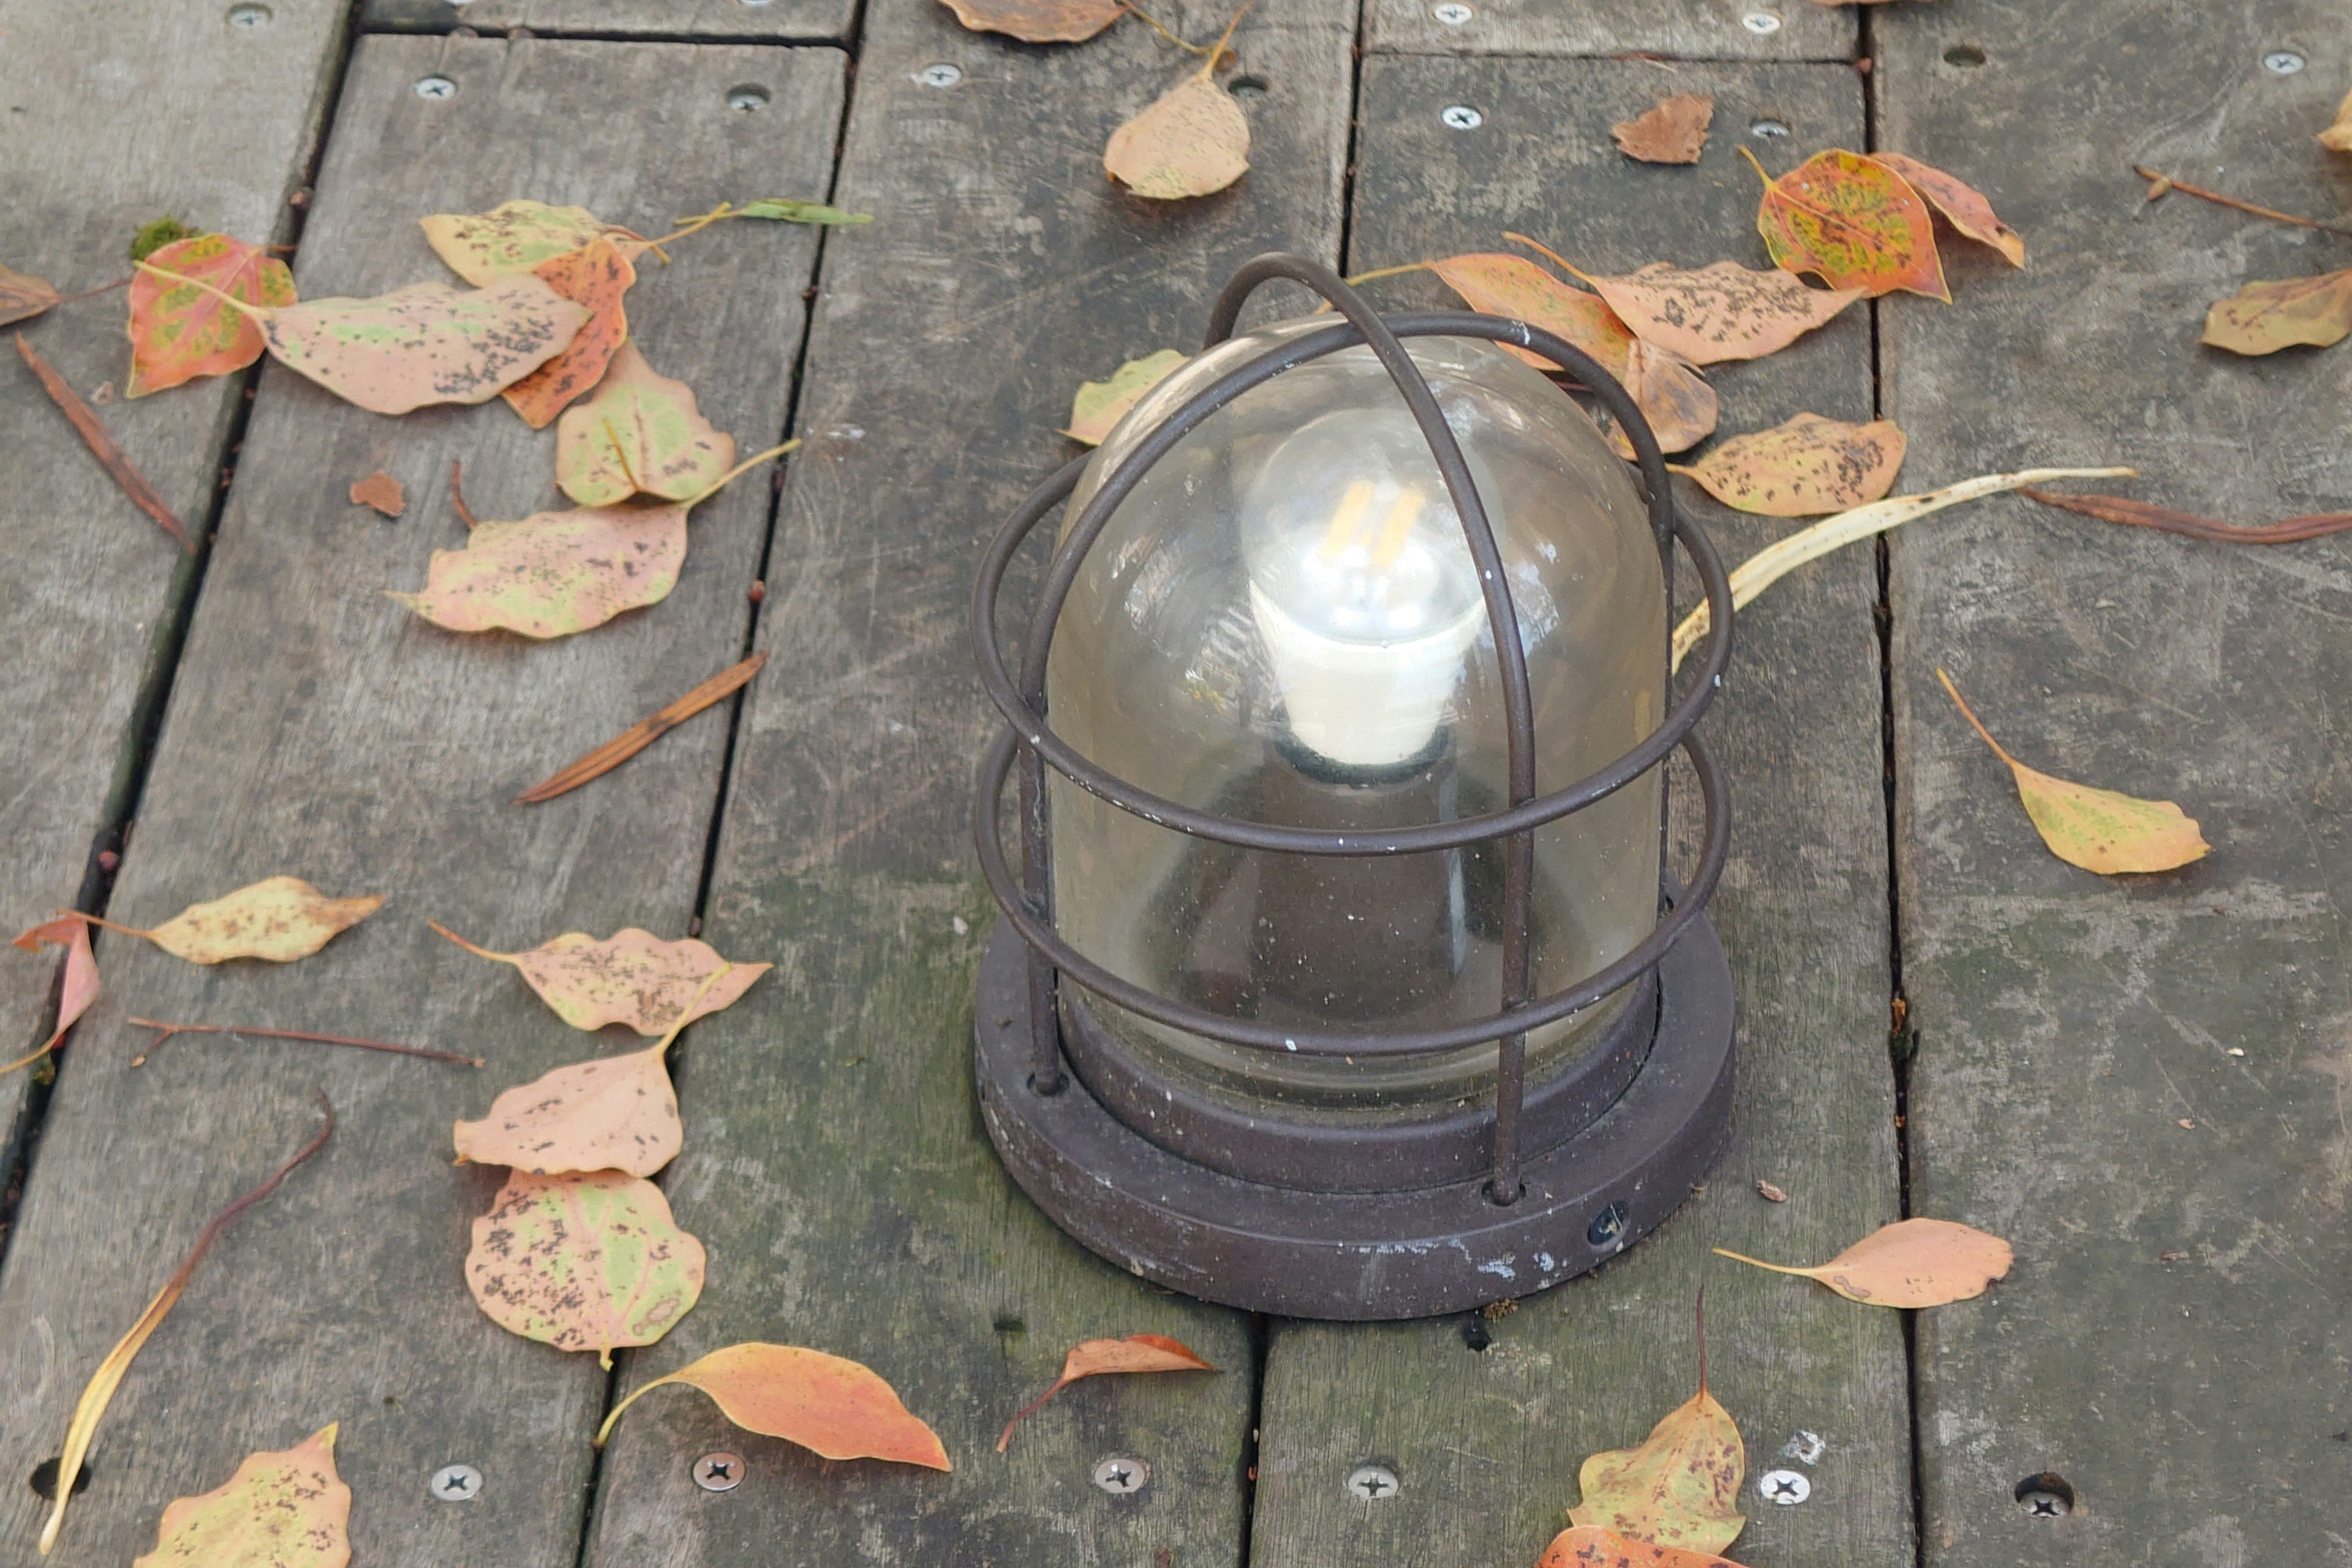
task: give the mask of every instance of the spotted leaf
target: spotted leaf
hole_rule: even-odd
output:
[[[594,939],[583,932],[566,933],[525,952],[501,953],[477,946],[436,922],[429,922],[444,936],[478,956],[512,965],[543,1000],[572,1027],[590,1031],[620,1023],[646,1037],[659,1036],[733,1005],[772,965],[765,963],[730,963],[698,939],[667,942],[637,928],[625,928],[608,939]]]
[[[1664,1417],[1638,1447],[1596,1453],[1586,1459],[1580,1471],[1580,1501],[1569,1513],[1574,1525],[1597,1527],[1638,1541],[1706,1554],[1720,1551],[1736,1538],[1746,1522],[1735,1505],[1744,1471],[1744,1445],[1729,1414],[1703,1388],[1691,1399]]]
[[[431,247],[467,282],[482,288],[502,278],[525,272],[610,232],[626,235],[628,231],[613,229],[583,206],[559,206],[530,200],[513,200],[480,215],[434,214],[419,220]]]
[[[265,350],[265,333],[260,320],[223,299],[224,295],[255,308],[295,305],[296,290],[289,268],[261,248],[220,234],[205,234],[160,247],[134,271],[129,288],[128,333],[132,352],[132,365],[125,382],[125,396],[136,398],[204,376],[229,374],[253,363]]]
[[[628,334],[624,296],[636,279],[633,263],[612,240],[601,237],[576,249],[543,262],[531,270],[560,296],[589,309],[591,316],[559,354],[504,390],[501,395],[531,428],[544,428],[575,399],[597,384]]]
[[[1906,448],[1903,431],[1887,420],[1855,426],[1805,413],[1774,428],[1728,438],[1684,471],[1723,502],[1740,510],[1779,517],[1801,517],[1839,511],[1881,499],[1891,489]]]
[[[705,1250],[698,1239],[677,1227],[664,1194],[648,1181],[616,1171],[547,1176],[512,1173],[489,1214],[475,1220],[466,1269],[468,1289],[486,1314],[514,1333],[570,1352],[595,1351],[608,1368],[614,1348],[655,1343],[695,1305],[704,1283]]]
[[[1833,289],[1858,289],[1874,297],[1901,289],[1949,302],[1927,202],[1897,174],[1885,164],[1841,149],[1819,153],[1777,181],[1769,179],[1757,222],[1774,263],[1790,273],[1816,273]]]
[[[1696,365],[1757,358],[1778,351],[1836,316],[1864,292],[1860,289],[1824,290],[1810,288],[1787,270],[1752,270],[1729,260],[1687,270],[1660,261],[1619,277],[1578,274],[1595,289],[1633,333]]]
[[[483,403],[561,353],[591,318],[590,309],[557,294],[543,279],[528,273],[509,276],[479,289],[462,291],[438,282],[421,283],[373,299],[330,298],[286,307],[260,318],[269,353],[289,367],[364,409],[394,416],[436,403]]]
[[[698,499],[725,474],[736,457],[735,442],[701,417],[690,387],[653,372],[632,342],[618,347],[593,398],[566,409],[558,423],[556,478],[564,493],[581,506],[604,506],[644,492],[681,502]]]
[[[518,521],[484,521],[469,534],[464,549],[433,552],[424,590],[388,595],[439,626],[466,633],[504,628],[539,640],[570,635],[601,625],[624,612],[658,603],[675,587],[687,549],[686,506],[672,503],[655,506],[610,506],[536,514]]]
[[[132,1568],[343,1568],[352,1558],[346,1532],[352,1494],[337,1474],[332,1453],[339,1424],[331,1424],[291,1450],[248,1455],[227,1483],[208,1493],[173,1500],[163,1513],[155,1550],[136,1559]]]

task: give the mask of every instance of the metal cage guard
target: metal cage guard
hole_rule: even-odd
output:
[[[1031,1091],[1050,1097],[1065,1088],[1055,989],[1059,973],[1148,1019],[1248,1048],[1310,1055],[1409,1056],[1498,1041],[1489,1201],[1506,1207],[1518,1199],[1525,1033],[1590,1006],[1659,963],[1705,908],[1728,858],[1729,819],[1726,779],[1695,727],[1717,691],[1731,652],[1732,594],[1720,561],[1704,533],[1677,512],[1656,437],[1631,395],[1596,361],[1569,342],[1522,321],[1461,310],[1378,315],[1336,272],[1307,258],[1278,253],[1255,258],[1234,276],[1213,309],[1205,347],[1228,340],[1248,295],[1276,278],[1300,283],[1325,298],[1344,319],[1238,366],[1184,402],[1107,477],[1053,554],[1014,679],[996,640],[995,610],[1004,574],[1022,542],[1075,489],[1090,457],[1069,462],[1022,502],[984,556],[971,604],[971,632],[984,689],[1008,724],[980,765],[971,822],[984,876],[1007,921],[1027,944],[1032,1053]],[[1045,723],[1045,685],[1054,631],[1081,565],[1117,509],[1153,464],[1213,413],[1285,370],[1357,344],[1370,344],[1423,433],[1457,512],[1481,584],[1500,669],[1507,738],[1508,806],[1485,816],[1373,834],[1293,828],[1223,817],[1158,797],[1108,773],[1077,753]],[[1092,962],[1059,937],[1053,925],[1044,776],[1047,766],[1113,805],[1164,827],[1240,847],[1307,855],[1370,857],[1443,849],[1505,839],[1503,992],[1496,1014],[1441,1028],[1345,1033],[1286,1030],[1212,1014],[1145,990]],[[1460,447],[1402,339],[1422,336],[1472,337],[1533,350],[1584,382],[1633,443],[1672,603],[1673,546],[1678,540],[1698,573],[1711,613],[1699,675],[1659,728],[1610,764],[1548,796],[1535,795],[1534,731],[1525,654],[1498,546]],[[1534,828],[1601,800],[1660,764],[1678,744],[1693,763],[1706,816],[1698,867],[1666,914],[1639,945],[1577,984],[1538,999],[1528,996]],[[1003,781],[1020,761],[1023,875],[1015,879],[997,826]]]

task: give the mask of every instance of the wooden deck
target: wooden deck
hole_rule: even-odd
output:
[[[2352,163],[2311,142],[2352,76],[2340,0],[1961,0],[1829,9],[1801,0],[1479,0],[1458,26],[1408,0],[1261,0],[1238,34],[1255,166],[1232,193],[1168,207],[1127,199],[1100,174],[1102,140],[1180,69],[1148,27],[1046,49],[964,32],[938,0],[268,0],[261,26],[231,26],[224,5],[0,0],[0,259],[79,289],[118,276],[128,232],[157,213],[290,246],[303,294],[368,293],[440,274],[414,219],[530,195],[651,232],[724,198],[824,195],[879,217],[853,230],[726,225],[631,294],[633,325],[744,442],[802,437],[780,492],[743,485],[703,507],[671,601],[554,646],[443,635],[383,597],[461,534],[445,484],[452,458],[484,517],[547,504],[550,442],[496,408],[376,418],[273,366],[100,411],[205,546],[185,558],[107,482],[27,375],[2,373],[0,914],[20,926],[69,904],[137,925],[277,871],[393,902],[305,963],[204,970],[101,936],[107,990],[47,1080],[0,1079],[12,1172],[0,1297],[0,1528],[26,1562],[45,1506],[20,1480],[56,1450],[79,1388],[206,1218],[301,1141],[317,1084],[343,1115],[329,1150],[223,1240],[115,1398],[56,1563],[119,1565],[151,1547],[163,1506],[335,1419],[361,1568],[749,1568],[799,1564],[1528,1568],[1575,1500],[1582,1457],[1638,1439],[1692,1384],[1691,1297],[1707,1282],[1712,1384],[1746,1436],[1750,1476],[1785,1463],[1812,1480],[1800,1507],[1745,1499],[1752,1568],[2352,1564],[2352,1017],[2351,551],[2340,541],[2235,551],[1991,500],[1817,563],[1747,611],[1717,733],[1735,785],[1738,848],[1717,903],[1742,1009],[1735,1139],[1700,1194],[1626,1258],[1465,1337],[1466,1319],[1360,1328],[1257,1320],[1155,1290],[1065,1241],[1000,1171],[969,1086],[971,979],[992,918],[963,831],[971,765],[991,727],[963,639],[970,574],[1005,510],[1073,449],[1055,433],[1077,381],[1197,334],[1225,272],[1276,247],[1361,270],[1537,235],[1600,268],[1761,257],[1744,141],[1777,169],[1823,145],[1902,150],[1977,183],[2032,246],[2028,269],[1948,246],[1954,306],[1900,297],[1716,380],[1728,431],[1813,413],[1895,418],[1912,439],[1904,490],[2028,463],[2131,463],[2143,498],[2245,522],[2352,505],[2352,348],[2241,362],[2194,346],[2203,307],[2243,280],[2352,266],[2352,242],[2188,202],[2143,203],[2135,161],[2318,216],[2352,212]],[[499,1173],[448,1163],[447,1124],[583,1045],[512,979],[433,936],[428,916],[496,948],[634,924],[778,968],[677,1054],[688,1150],[662,1181],[711,1263],[698,1309],[613,1373],[505,1333],[464,1294],[459,1263]],[[584,1439],[612,1399],[708,1349],[756,1337],[864,1360],[941,1432],[954,1472],[824,1462],[680,1398],[641,1405],[600,1462]],[[2058,773],[2187,805],[2217,849],[2184,873],[2107,883],[2052,860],[1933,679],[1943,664],[2017,753]],[[1911,1317],[1712,1258],[1710,1247],[1810,1261],[1907,1212],[1969,1220],[2014,1241],[2018,1267],[1984,1299]],[[588,789],[527,809],[513,794],[753,647],[772,657],[750,690]],[[1174,1333],[1225,1373],[1085,1385],[997,1457],[995,1431],[1084,1336]],[[486,1074],[291,1044],[181,1038],[137,1069],[131,1014],[363,1033],[482,1051]],[[1629,164],[1606,127],[1675,89],[1716,94],[1715,132],[1696,170]],[[122,372],[118,306],[91,301],[26,329],[85,395]],[[52,964],[0,963],[1,1057],[47,1036]],[[1789,530],[1685,496],[1735,560]],[[348,506],[344,487],[381,466],[409,488],[397,521]],[[2033,1518],[2013,1489],[2051,1469],[2079,1496],[2070,1518]],[[699,1491],[688,1464],[721,1447],[751,1461],[737,1490]],[[1088,1475],[1107,1454],[1148,1459],[1147,1489],[1111,1498]],[[452,1461],[483,1473],[476,1500],[436,1501],[427,1478]],[[1368,1505],[1342,1485],[1367,1460],[1395,1469],[1401,1493]],[[1161,19],[1204,37],[1225,7],[1183,0]]]

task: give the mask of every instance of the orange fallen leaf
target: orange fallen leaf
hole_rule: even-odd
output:
[[[1671,454],[1688,449],[1715,431],[1719,418],[1719,401],[1714,389],[1689,364],[1665,350],[1636,337],[1630,351],[1622,384],[1647,419],[1663,452]],[[1612,432],[1612,441],[1622,456],[1631,458],[1633,450],[1621,432]]]
[[[1523,258],[1501,253],[1472,253],[1430,262],[1426,265],[1474,310],[1526,321],[1564,339],[1590,355],[1612,375],[1623,380],[1634,336],[1601,297],[1571,286]],[[1532,352],[1504,345],[1541,370],[1559,368]]]
[[[1864,293],[1863,289],[1816,290],[1783,269],[1754,270],[1727,260],[1701,268],[1685,270],[1659,261],[1621,277],[1575,274],[1594,289],[1633,333],[1696,365],[1757,358],[1776,352],[1831,320]]]
[[[1939,668],[1936,673],[1970,725],[2013,773],[2024,808],[2049,848],[2063,860],[2102,875],[2163,871],[2193,862],[2210,851],[2197,823],[2171,801],[2150,801],[2054,777],[2021,764],[1998,744],[1958,694],[1948,675]]]
[[[1774,264],[1792,273],[1814,272],[1833,289],[1860,289],[1874,298],[1902,289],[1949,302],[1927,205],[1899,174],[1884,164],[1844,150],[1823,151],[1778,180],[1770,176],[1745,146],[1740,149],[1767,183],[1757,222]]]
[[[734,461],[737,447],[731,437],[717,430],[701,416],[690,387],[653,372],[633,342],[622,342],[591,399],[565,409],[558,424],[556,471],[558,486],[581,506],[609,506],[641,492],[674,500],[690,500],[710,489]]]
[[[2336,152],[2352,153],[2352,93],[2348,93],[2337,109],[2335,121],[2328,128],[2318,133],[2317,139],[2322,146]]]
[[[1746,1523],[1736,1504],[1744,1471],[1744,1447],[1734,1420],[1702,1385],[1696,1394],[1659,1421],[1645,1440],[1636,1447],[1594,1453],[1580,1468],[1580,1500],[1569,1513],[1573,1524],[1598,1527],[1634,1540],[1705,1554],[1727,1547]]]
[[[281,875],[260,880],[214,900],[194,904],[156,928],[143,930],[92,916],[84,918],[103,928],[147,939],[166,952],[189,962],[209,965],[244,957],[285,963],[313,954],[341,931],[367,919],[385,902],[380,894],[331,899],[302,879]]]
[[[432,249],[467,283],[483,288],[509,276],[530,271],[543,263],[610,234],[635,239],[630,231],[604,224],[586,208],[520,199],[507,202],[483,215],[431,215],[419,220]]]
[[[388,517],[398,518],[404,510],[404,489],[399,480],[380,469],[349,486],[349,498],[352,504],[367,506]]]
[[[352,1557],[346,1532],[352,1494],[336,1472],[332,1450],[340,1424],[331,1424],[291,1450],[250,1454],[225,1485],[199,1496],[175,1499],[163,1512],[155,1550],[134,1560],[133,1568],[343,1568]]]
[[[1188,356],[1175,350],[1160,350],[1145,357],[1122,363],[1106,382],[1082,382],[1073,399],[1069,424],[1062,433],[1087,446],[1098,446],[1129,411],[1153,386],[1188,361]]]
[[[1074,1381],[1089,1376],[1115,1373],[1217,1370],[1180,1342],[1165,1336],[1140,1334],[1122,1338],[1083,1341],[1069,1350],[1060,1377],[1039,1396],[1012,1415],[1000,1436],[996,1451],[1004,1453],[1015,1426]]]
[[[592,316],[589,309],[562,297],[534,273],[506,276],[484,289],[463,292],[440,282],[421,283],[371,299],[331,298],[290,305],[260,316],[269,353],[289,367],[362,408],[385,415],[405,414],[428,404],[482,404],[561,353]]]
[[[1592,1526],[1577,1526],[1556,1535],[1535,1568],[1739,1568],[1738,1564],[1716,1555],[1675,1547],[1626,1540],[1607,1530]]]
[[[772,965],[765,963],[730,963],[698,939],[666,942],[636,928],[625,928],[604,941],[572,931],[529,951],[503,954],[477,946],[436,922],[428,921],[437,932],[476,955],[514,966],[531,987],[570,1026],[589,1032],[618,1022],[645,1037],[656,1037],[732,1005]],[[723,973],[724,984],[709,984]]]
[[[21,332],[13,334],[16,351],[54,404],[64,414],[90,451],[131,501],[166,531],[185,550],[193,552],[194,547],[182,521],[113,439],[100,418]]]
[[[1613,124],[1611,134],[1621,151],[1634,160],[1664,164],[1694,164],[1699,161],[1712,116],[1714,102],[1712,95],[1683,93],[1669,97],[1633,119]]]
[[[1929,1218],[1913,1218],[1887,1225],[1820,1267],[1800,1268],[1771,1264],[1717,1247],[1717,1254],[1777,1272],[1811,1278],[1853,1300],[1891,1308],[1922,1309],[1977,1297],[2009,1270],[2014,1255],[2007,1241],[1959,1223]]]
[[[62,301],[63,296],[46,279],[0,264],[0,326],[37,317]]]
[[[2328,273],[2294,279],[2248,282],[2233,299],[2218,301],[2210,308],[2200,342],[2243,355],[2264,355],[2290,346],[2329,347],[2352,333],[2352,268]]]
[[[608,1369],[613,1349],[658,1342],[698,1301],[704,1279],[705,1250],[698,1239],[677,1226],[662,1190],[642,1178],[613,1171],[545,1177],[515,1171],[499,1194],[491,1212],[475,1220],[466,1268],[468,1288],[483,1312],[513,1333],[570,1352],[594,1350]]]
[[[1906,441],[1902,431],[1889,420],[1855,425],[1803,413],[1771,429],[1727,438],[1691,467],[1678,468],[1726,504],[1748,512],[1783,518],[1830,513],[1877,500],[1889,492],[1903,459]]]
[[[1989,201],[1979,192],[1952,175],[1907,155],[1891,153],[1871,153],[1871,160],[1892,170],[1937,209],[1962,235],[1995,248],[2016,268],[2024,266],[2025,247],[2023,238],[1996,216]]]
[[[291,307],[298,299],[289,269],[262,248],[220,234],[207,234],[179,240],[154,250],[130,280],[128,329],[133,356],[123,395],[133,399],[200,377],[232,373],[253,363],[265,350],[264,331],[232,301],[254,307]]]
[[[14,946],[27,952],[37,952],[43,942],[62,947],[66,954],[55,1032],[39,1048],[0,1068],[0,1075],[31,1064],[56,1048],[68,1030],[100,994],[100,978],[90,946],[89,921],[77,915],[65,915],[30,928],[14,938]]]
[[[890,1384],[863,1364],[814,1350],[754,1342],[727,1346],[634,1390],[614,1407],[595,1436],[595,1447],[604,1447],[622,1413],[652,1388],[680,1384],[704,1391],[733,1424],[753,1432],[793,1442],[828,1459],[876,1458],[945,1470],[953,1468],[936,1433],[906,1408]]]
[[[1237,103],[1212,76],[1247,5],[1236,15],[1202,67],[1112,132],[1104,154],[1105,171],[1139,196],[1168,201],[1207,195],[1232,185],[1249,168],[1250,124]]]
[[[969,31],[1001,33],[1029,43],[1083,41],[1097,34],[1116,21],[1125,8],[1118,0],[942,0]]]
[[[538,640],[571,635],[603,625],[619,614],[659,603],[676,585],[687,549],[687,507],[680,502],[654,505],[621,505],[537,513],[517,521],[484,521],[468,535],[463,549],[432,552],[425,589],[413,594],[387,591],[388,596],[439,626],[464,633],[504,628]]]
[[[619,346],[628,338],[625,297],[636,277],[629,258],[610,239],[599,237],[579,248],[544,261],[531,270],[557,294],[589,310],[589,319],[557,355],[499,394],[531,428],[543,428],[578,397],[598,384]]]
[[[747,684],[764,665],[768,655],[761,651],[705,681],[606,743],[600,745],[517,797],[518,803],[539,803],[552,799],[604,774],[647,747],[663,734]]]

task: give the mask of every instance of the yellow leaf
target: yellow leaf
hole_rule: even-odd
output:
[[[1853,425],[1803,413],[1775,428],[1728,438],[1684,471],[1726,504],[1748,512],[1792,518],[1832,512],[1879,500],[1890,489],[1905,453],[1906,437],[1891,421]]]
[[[1889,1224],[1822,1265],[1810,1268],[1775,1265],[1718,1247],[1717,1254],[1773,1271],[1813,1279],[1852,1300],[1893,1308],[1918,1310],[1979,1296],[1990,1282],[2005,1276],[2012,1261],[2012,1250],[2007,1241],[1962,1224],[1932,1218],[1915,1218]]]
[[[1204,74],[1193,74],[1114,131],[1104,153],[1105,170],[1139,196],[1167,201],[1208,195],[1234,184],[1247,169],[1250,134],[1247,118],[1225,89]]]
[[[263,879],[215,900],[194,904],[169,921],[147,931],[109,927],[147,938],[163,950],[190,963],[213,964],[244,957],[285,963],[317,952],[335,935],[372,916],[385,901],[379,894],[331,900],[302,879],[282,875]]]
[[[666,1033],[732,1005],[772,964],[726,962],[708,944],[691,938],[669,942],[636,928],[625,928],[609,939],[594,939],[583,932],[565,933],[536,948],[513,954],[480,948],[430,921],[436,931],[478,956],[512,965],[551,1008],[573,1028],[592,1031],[614,1023],[623,1023],[646,1037]]]
[[[2206,345],[2249,356],[2268,354],[2291,346],[2329,347],[2352,333],[2352,268],[2325,274],[2287,279],[2248,282],[2233,299],[2218,301],[2210,308],[2200,341]]]
[[[814,1350],[754,1342],[726,1346],[631,1392],[612,1410],[593,1441],[602,1447],[624,1410],[649,1390],[673,1383],[693,1386],[707,1394],[731,1422],[747,1430],[792,1441],[830,1459],[878,1458],[949,1471],[952,1467],[937,1436],[928,1425],[907,1411],[892,1386],[863,1364]]]
[[[1693,1398],[1663,1418],[1639,1447],[1595,1453],[1585,1460],[1580,1471],[1580,1502],[1569,1512],[1574,1525],[1598,1527],[1640,1542],[1705,1553],[1718,1552],[1737,1537],[1746,1522],[1735,1505],[1744,1471],[1744,1447],[1732,1417],[1703,1387]]]
[[[686,554],[688,502],[625,504],[537,513],[519,521],[486,521],[470,531],[462,549],[432,552],[425,587],[415,594],[387,591],[387,595],[435,625],[460,633],[503,629],[539,640],[569,636],[598,626],[625,612],[659,603],[675,587]]]
[[[2150,801],[2054,777],[2020,763],[1997,743],[1959,695],[1948,674],[1938,668],[1937,677],[1975,731],[2012,770],[2026,811],[2052,852],[2069,863],[2103,875],[2168,870],[2195,861],[2210,851],[2197,824],[2170,801]]]
[[[556,474],[559,486],[578,505],[596,508],[619,502],[640,491],[677,501],[690,501],[710,490],[735,460],[735,442],[701,417],[691,388],[652,371],[633,342],[622,342],[591,399],[565,409],[558,423]]]
[[[163,1513],[156,1549],[136,1560],[135,1568],[344,1568],[351,1557],[346,1530],[352,1494],[335,1471],[332,1451],[339,1424],[330,1424],[294,1449],[248,1455],[230,1480],[209,1493],[174,1500]]]
[[[1073,398],[1069,425],[1062,433],[1087,446],[1099,446],[1124,416],[1153,386],[1188,361],[1188,356],[1176,350],[1160,350],[1142,358],[1123,363],[1106,382],[1083,382]]]

